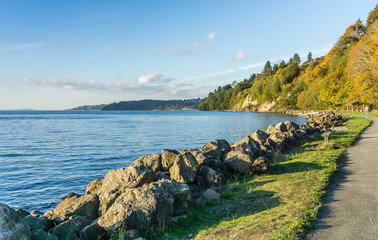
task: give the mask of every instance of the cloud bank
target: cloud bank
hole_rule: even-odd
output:
[[[52,87],[67,90],[90,90],[105,91],[117,93],[126,93],[151,96],[166,96],[193,97],[198,97],[199,93],[200,87],[189,84],[181,83],[174,83],[172,78],[168,78],[160,73],[153,73],[149,74],[141,75],[134,81],[130,82],[121,81],[122,77],[117,77],[116,81],[100,83],[95,79],[91,79],[83,81],[78,81],[71,78],[49,78],[47,79],[26,77],[22,79],[22,83],[43,87]]]

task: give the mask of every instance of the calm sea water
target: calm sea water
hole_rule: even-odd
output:
[[[164,148],[178,149],[193,148],[199,148],[205,144],[216,139],[225,139],[230,142],[234,142],[259,129],[265,130],[269,124],[275,124],[282,121],[290,120],[299,124],[305,122],[303,118],[270,113],[218,112],[178,111],[127,111],[105,112],[28,111],[0,111],[0,201],[13,207],[18,207],[28,210],[34,210],[45,211],[54,207],[60,201],[59,197],[71,192],[83,194],[88,183],[95,178],[103,178],[109,170],[127,166],[142,155],[155,152],[159,153]]]

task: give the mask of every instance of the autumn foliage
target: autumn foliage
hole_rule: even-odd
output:
[[[342,107],[349,102],[358,101],[368,104],[372,108],[378,109],[378,5],[369,15],[365,25],[358,19],[355,24],[348,27],[345,32],[326,56],[314,60],[310,52],[306,61],[300,66],[300,59],[297,53],[287,63],[283,62],[272,67],[269,60],[260,74],[255,74],[249,79],[239,83],[218,88],[214,93],[210,93],[208,98],[200,106],[200,110],[220,110],[240,108],[243,101],[248,95],[252,97],[255,103],[260,104],[267,102],[275,102],[275,109],[320,109],[332,107]],[[227,104],[222,104],[223,98],[227,98]]]

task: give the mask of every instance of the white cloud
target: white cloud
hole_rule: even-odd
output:
[[[180,55],[193,54],[197,53],[199,49],[203,48],[205,45],[205,40],[202,41],[194,42],[191,47],[186,47],[182,42],[175,44],[169,44],[161,48],[156,52],[158,53],[162,53],[171,52],[171,51],[176,55]],[[215,32],[208,34],[206,38],[209,41],[213,40],[216,34]]]
[[[145,84],[160,83],[164,83],[172,81],[172,79],[170,78],[164,78],[164,75],[160,73],[150,73],[152,74],[147,74],[139,76],[138,79],[138,83],[141,84]]]
[[[98,84],[96,79],[91,79],[84,81],[76,81],[70,78],[53,78],[49,79],[35,78],[31,78],[27,77],[22,79],[22,83],[30,84],[38,86],[45,86],[56,87],[65,89],[70,90],[93,89],[96,89]]]
[[[151,73],[153,74],[148,74],[139,76],[138,80],[139,84],[143,84],[148,83],[155,80],[156,79],[161,78],[161,74],[159,73]]]
[[[29,43],[21,44],[11,45],[0,47],[0,52],[7,52],[18,51],[22,50],[33,49],[43,46],[45,44],[42,42],[35,42],[33,43]]]
[[[237,61],[242,61],[246,59],[247,58],[246,54],[242,51],[241,50],[237,52],[236,52],[234,56],[234,60]]]
[[[207,38],[209,41],[213,40],[216,35],[216,32],[214,32],[209,34],[208,33]]]

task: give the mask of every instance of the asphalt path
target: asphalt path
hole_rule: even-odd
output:
[[[314,230],[308,233],[304,238],[310,240],[314,239],[351,240],[362,240],[367,239],[378,240],[378,117],[369,117],[374,121],[371,125],[363,131],[359,138],[354,145],[347,149],[345,158],[341,164],[340,170],[335,176],[328,187],[327,192],[323,201],[323,205],[318,214],[318,221],[313,223]]]

